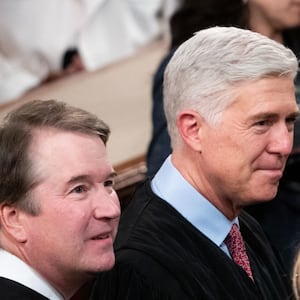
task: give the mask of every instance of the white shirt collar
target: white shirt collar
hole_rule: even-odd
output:
[[[14,255],[0,248],[0,276],[14,281],[19,283],[35,291],[52,300],[64,300],[63,296],[58,293],[38,272],[33,269],[23,261]]]

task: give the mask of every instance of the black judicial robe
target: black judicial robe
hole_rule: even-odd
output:
[[[282,300],[293,299],[288,278],[257,222],[245,212],[239,216],[241,231],[245,241],[255,283],[247,276],[243,269],[236,264],[218,247],[207,238],[172,207],[153,193],[149,181],[137,190],[131,202],[122,215],[119,230],[115,244],[116,256],[116,266],[110,271],[99,274],[95,282],[91,296],[92,300],[167,300],[202,300]]]
[[[6,278],[0,277],[0,299],[3,300],[49,300],[48,298],[29,288],[19,283]]]

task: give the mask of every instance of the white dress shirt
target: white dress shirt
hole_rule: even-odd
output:
[[[64,297],[61,295],[38,273],[23,261],[14,255],[0,248],[0,276],[14,281],[19,283],[31,289],[52,300],[64,300]]]

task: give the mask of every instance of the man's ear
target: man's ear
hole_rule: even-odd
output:
[[[26,241],[26,231],[23,225],[22,218],[23,220],[24,212],[19,209],[16,207],[6,204],[2,204],[0,207],[0,212],[1,230],[6,232],[9,236],[18,242],[22,243]]]
[[[201,134],[202,126],[204,121],[202,117],[196,111],[190,110],[185,110],[180,112],[177,118],[177,126],[180,134],[185,143],[189,145],[192,149],[198,152],[201,152]]]

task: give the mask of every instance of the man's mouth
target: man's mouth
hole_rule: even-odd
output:
[[[108,234],[102,234],[98,235],[92,238],[92,240],[101,240],[109,238],[111,236]]]

